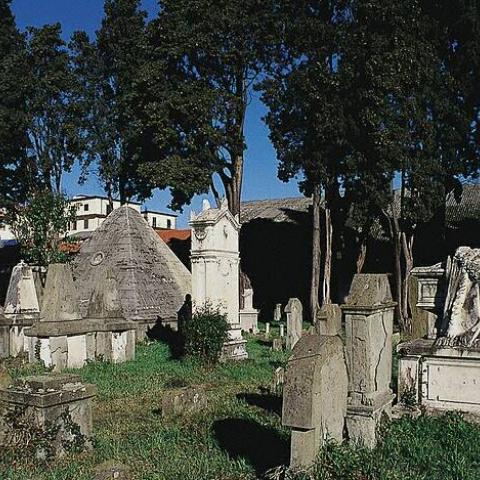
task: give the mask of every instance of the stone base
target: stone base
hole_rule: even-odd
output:
[[[377,433],[379,425],[383,415],[390,415],[392,403],[395,396],[392,394],[386,394],[373,405],[348,405],[347,409],[346,424],[349,439],[353,442],[364,446],[368,448],[375,448],[377,441]]]
[[[19,432],[15,429],[23,428],[27,425],[53,435],[46,446],[42,445],[37,446],[36,455],[41,458],[46,458],[49,453],[59,457],[68,451],[68,445],[78,444],[85,449],[91,449],[92,421],[91,399],[96,396],[96,389],[94,385],[80,383],[80,377],[73,375],[54,376],[44,375],[23,378],[16,381],[14,385],[0,390],[0,402],[7,412],[14,412],[17,423],[10,425],[6,416],[1,443],[6,446],[10,446],[11,439],[28,438],[28,432]],[[24,421],[18,422],[21,417]],[[15,445],[18,449],[22,447]]]
[[[306,430],[293,428],[291,432],[291,444],[290,467],[295,470],[297,469],[304,470],[312,467],[314,464],[320,448],[323,443],[323,439],[320,438],[320,429],[312,429]]]
[[[415,405],[436,410],[457,410],[467,413],[480,414],[480,408],[480,349],[464,347],[436,347],[432,339],[418,339],[411,342],[406,342],[398,345],[399,361],[398,382],[399,402],[410,407]]]
[[[239,317],[240,315],[240,322],[242,331],[249,333],[257,334],[259,330],[258,329],[258,311],[254,309],[250,310],[240,310]]]
[[[222,353],[220,359],[220,361],[224,362],[230,360],[244,360],[248,358],[248,354],[246,350],[246,340],[240,339],[232,340],[225,343],[223,347]]]
[[[135,330],[125,331],[111,331],[87,333],[78,335],[71,335],[44,337],[28,337],[29,345],[29,361],[33,363],[42,360],[47,368],[53,366],[54,372],[67,368],[82,368],[88,360],[97,360],[110,361],[114,363],[121,363],[135,358]]]

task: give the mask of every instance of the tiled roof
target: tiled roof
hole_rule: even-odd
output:
[[[172,240],[182,240],[180,241],[188,240],[191,236],[191,229],[171,229],[169,230],[155,230],[157,234],[164,242],[168,244]]]
[[[446,203],[446,216],[448,226],[453,226],[461,222],[471,220],[480,220],[480,184],[464,184],[459,202],[458,204],[453,194],[448,195]]]
[[[241,207],[241,223],[247,223],[255,219],[259,219],[270,220],[274,222],[286,222],[297,223],[299,216],[303,217],[305,213],[307,215],[312,204],[312,199],[304,197],[293,197],[291,198],[271,199],[250,201],[242,202]]]

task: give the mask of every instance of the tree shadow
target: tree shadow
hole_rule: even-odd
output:
[[[214,435],[220,447],[226,451],[233,458],[243,457],[252,465],[257,475],[261,475],[270,469],[276,466],[287,463],[289,459],[289,445],[287,440],[282,438],[274,429],[262,426],[254,421],[243,419],[230,418],[214,422],[213,427]]]
[[[277,414],[277,415],[281,416],[282,408],[282,397],[268,393],[259,394],[257,393],[241,393],[237,395],[237,399],[246,401],[250,405],[259,407],[268,412]]]
[[[149,339],[155,341],[160,341],[165,343],[169,346],[170,350],[171,357],[174,359],[178,359],[182,357],[184,353],[184,341],[182,335],[178,331],[174,331],[169,325],[164,325],[161,320],[162,319],[157,319],[155,325],[147,330],[146,334]]]

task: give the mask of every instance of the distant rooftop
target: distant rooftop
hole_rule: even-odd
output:
[[[275,222],[291,222],[296,223],[299,215],[308,214],[312,203],[312,199],[305,197],[292,197],[290,198],[255,200],[242,202],[241,207],[241,223],[247,223],[253,220],[258,219],[269,220]]]

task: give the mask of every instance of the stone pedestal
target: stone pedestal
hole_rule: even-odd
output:
[[[253,289],[245,289],[243,296],[244,300],[244,308],[240,310],[240,320],[242,331],[247,332],[254,333],[254,334],[258,333],[258,311],[253,306]]]
[[[284,381],[282,423],[286,426],[292,427],[291,446],[291,468],[307,468],[313,465],[319,450],[327,438],[342,442],[347,403],[347,387],[348,383],[343,344],[339,336],[321,336],[314,333],[300,338],[294,348],[286,368]]]
[[[9,424],[8,412],[16,417],[16,424],[22,424],[24,428],[30,428],[50,433],[53,437],[46,446],[39,445],[36,452],[39,457],[46,457],[48,453],[58,456],[62,455],[68,450],[69,446],[75,444],[87,449],[91,448],[92,422],[92,414],[91,403],[96,394],[96,386],[81,383],[80,377],[72,375],[51,376],[50,375],[28,377],[16,381],[14,385],[0,390],[0,402],[6,409],[7,414],[4,420],[2,443],[8,447],[11,438],[18,438],[20,433],[27,437],[29,432],[17,432],[14,428],[20,428]]]
[[[375,446],[377,426],[383,413],[389,413],[394,396],[390,388],[392,363],[392,339],[393,319],[395,304],[392,300],[387,275],[356,274],[346,304],[341,307],[345,316],[347,361],[349,366],[349,392],[346,424],[350,439],[369,447]]]
[[[190,222],[192,229],[191,261],[192,267],[192,294],[193,310],[198,307],[208,305],[219,310],[226,315],[227,320],[230,325],[229,336],[229,341],[225,344],[222,359],[244,359],[248,356],[245,348],[246,342],[241,335],[241,327],[239,313],[239,235],[240,225],[238,217],[231,214],[225,201],[220,208],[210,208],[208,201],[204,201],[203,211],[197,215],[192,212]]]
[[[430,339],[418,339],[411,342],[406,342],[398,345],[397,350],[399,354],[398,381],[398,388],[399,402],[406,406],[421,406],[435,410],[457,410],[468,413],[480,414],[480,348],[434,346],[434,341]]]

